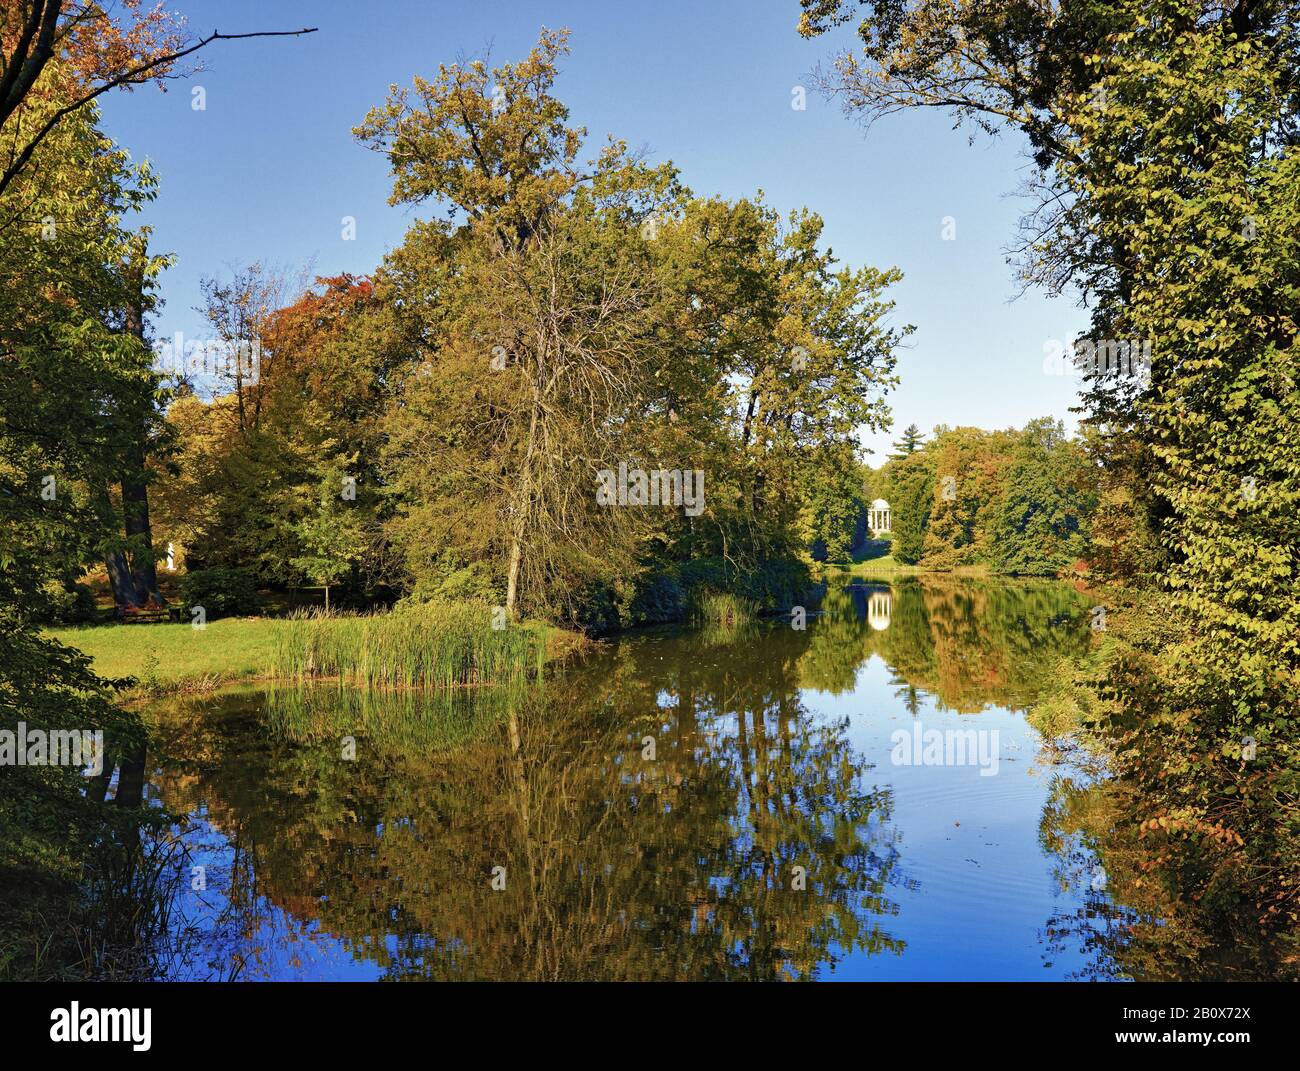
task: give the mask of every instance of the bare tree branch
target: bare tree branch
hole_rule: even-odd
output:
[[[63,119],[109,90],[128,84],[138,84],[149,80],[150,72],[164,68],[216,41],[285,36],[297,36],[317,32],[317,28],[304,28],[296,31],[268,31],[234,34],[223,34],[217,31],[186,48],[157,56],[132,68],[110,77],[102,84],[56,110],[19,152],[0,178],[0,196],[30,160],[39,145]],[[0,125],[12,115],[52,55],[52,40],[45,55],[45,27],[42,27],[42,43],[15,76],[10,88],[12,92],[21,91],[21,95],[11,101],[8,96],[1,98]],[[47,9],[53,6],[57,15],[58,0],[47,0]],[[5,73],[6,80],[13,73],[15,64]]]

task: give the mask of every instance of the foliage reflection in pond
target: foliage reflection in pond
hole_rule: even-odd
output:
[[[343,939],[357,957],[374,960],[388,977],[626,978],[811,977],[845,951],[901,951],[884,922],[894,909],[887,895],[896,855],[888,827],[888,795],[862,787],[870,775],[845,738],[844,724],[814,721],[799,700],[795,677],[802,636],[771,631],[725,652],[696,637],[643,637],[529,691],[511,693],[502,717],[447,749],[440,718],[422,719],[414,702],[392,713],[407,732],[357,737],[357,761],[342,761],[333,728],[367,722],[356,700],[325,715],[321,705],[341,699],[335,688],[311,695],[315,732],[303,734],[304,713],[251,694],[218,717],[216,752],[192,753],[189,714],[160,715],[161,746],[179,754],[160,782],[164,799],[176,810],[205,811],[210,821],[251,856],[257,886],[238,889],[251,915],[265,909],[253,894]]]

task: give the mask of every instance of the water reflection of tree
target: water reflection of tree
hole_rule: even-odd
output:
[[[84,974],[96,980],[141,980],[163,975],[182,950],[186,937],[184,922],[174,914],[179,874],[176,862],[182,850],[168,834],[169,817],[146,803],[145,790],[147,779],[146,748],[142,735],[107,736],[100,773],[88,779],[84,796],[100,808],[93,838],[87,850],[79,893],[84,929],[79,937],[85,959]]]
[[[1080,655],[1087,647],[1086,604],[1071,588],[1057,584],[1020,584],[938,576],[897,580],[892,586],[890,625],[885,631],[872,630],[867,621],[868,600],[878,584],[831,585],[823,601],[822,611],[799,666],[804,686],[838,694],[853,690],[858,668],[872,654],[878,654],[907,687],[934,695],[941,707],[972,714],[994,703],[1022,710],[1043,690],[1060,658]]]
[[[864,768],[848,745],[842,724],[817,724],[799,702],[794,667],[807,637],[783,630],[722,651],[688,639],[650,638],[622,645],[525,697],[495,735],[437,754],[370,754],[363,739],[356,763],[341,762],[333,743],[293,747],[292,741],[235,742],[216,763],[200,761],[164,781],[164,793],[176,807],[206,802],[212,820],[253,859],[258,893],[299,917],[311,917],[394,977],[626,978],[772,978],[813,976],[850,949],[899,951],[881,922],[895,910],[886,897],[895,856],[883,824],[889,800],[862,788]],[[493,867],[505,867],[505,890],[490,888]],[[807,891],[792,889],[797,867],[806,868]],[[646,736],[654,738],[656,758],[641,757]],[[254,890],[238,885],[234,895],[252,904]]]
[[[1164,851],[1158,834],[1144,838],[1133,832],[1142,802],[1117,782],[1062,775],[1054,778],[1042,818],[1039,839],[1054,861],[1057,880],[1085,893],[1081,906],[1055,915],[1045,925],[1049,954],[1068,948],[1078,949],[1086,958],[1076,977],[1091,980],[1124,978],[1145,981],[1279,980],[1297,977],[1297,965],[1284,948],[1260,934],[1250,898],[1240,895],[1240,886],[1222,889],[1223,896],[1194,903],[1181,890],[1202,887],[1183,868],[1196,865],[1195,851]]]
[[[890,679],[890,683],[895,689],[894,694],[911,717],[916,718],[920,716],[922,694],[920,690],[895,673]]]
[[[942,703],[962,713],[977,711],[992,702],[1015,709],[1026,709],[1048,684],[1060,657],[1080,656],[1087,648],[1089,631],[1083,627],[1087,605],[1073,589],[1059,584],[1008,584],[991,581],[926,580],[914,582],[924,602],[935,650],[936,675],[928,679],[909,679],[937,695]]]
[[[800,682],[805,687],[836,694],[843,694],[853,690],[859,668],[870,656],[874,634],[867,624],[867,600],[871,591],[880,586],[830,584],[822,599],[820,611],[809,633],[808,644],[799,661]]]

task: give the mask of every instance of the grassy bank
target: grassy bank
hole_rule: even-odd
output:
[[[697,628],[719,627],[733,629],[751,624],[757,619],[758,611],[753,601],[732,593],[707,592],[693,599],[688,618],[690,625]]]
[[[276,639],[286,621],[270,618],[227,618],[209,622],[205,629],[195,629],[188,623],[91,625],[51,630],[52,637],[91,656],[95,673],[106,678],[136,677],[144,690],[163,690],[269,676]]]
[[[488,607],[449,604],[384,614],[275,618],[228,618],[212,621],[202,630],[185,623],[91,625],[50,630],[54,638],[91,656],[95,673],[108,678],[136,677],[138,696],[211,688],[220,684],[259,679],[303,680],[330,677],[367,686],[440,686],[493,682],[532,672],[547,658],[562,655],[581,643],[577,636],[546,625],[527,623],[493,631]]]

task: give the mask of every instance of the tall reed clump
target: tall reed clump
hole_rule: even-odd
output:
[[[532,623],[509,623],[502,629],[493,628],[492,607],[471,603],[440,602],[405,605],[387,613],[360,615],[299,614],[285,621],[274,654],[273,675],[282,680],[334,679],[353,686],[378,689],[420,688],[426,690],[519,681],[542,672],[550,627]]]
[[[689,621],[691,625],[722,641],[737,637],[752,626],[757,620],[757,608],[754,602],[742,596],[728,592],[703,591],[693,595],[690,606]]]
[[[705,591],[698,594],[693,598],[690,611],[690,623],[696,627],[713,626],[733,628],[752,623],[756,617],[756,609],[752,601],[734,593]]]

